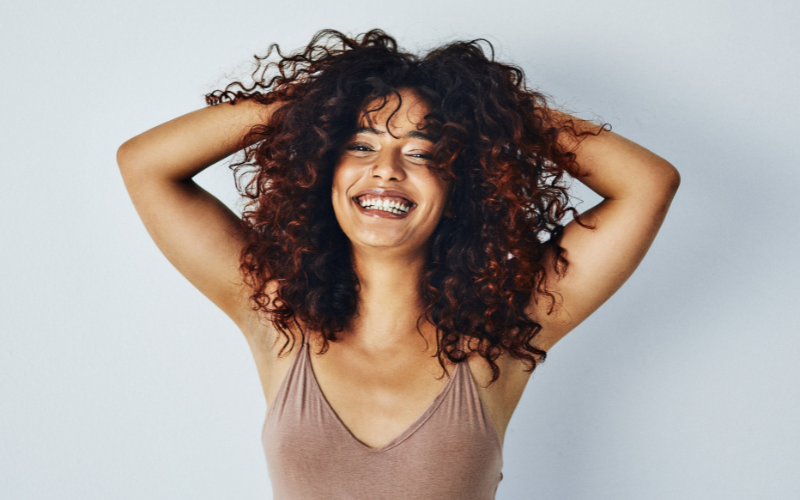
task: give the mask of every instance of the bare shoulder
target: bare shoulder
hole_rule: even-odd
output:
[[[288,339],[275,325],[271,316],[262,310],[254,309],[251,302],[250,311],[246,319],[239,326],[248,343],[258,370],[261,381],[266,393],[269,393],[275,379],[280,379],[282,375],[288,368],[302,343],[302,333],[294,329],[289,334]],[[267,294],[272,302],[276,296],[277,286],[276,282],[268,282],[267,287]],[[294,334],[294,341],[291,339]]]
[[[264,356],[273,351],[275,342],[280,334],[273,322],[271,315],[260,309],[256,308],[253,300],[248,297],[249,311],[244,320],[239,324],[239,328],[245,336],[253,351],[254,355],[258,354]],[[266,293],[269,298],[271,304],[275,300],[277,288],[277,284],[273,281],[266,284]]]
[[[475,350],[470,350],[469,365],[474,378],[480,392],[512,412],[523,393],[532,373],[528,371],[530,363],[514,358],[508,352],[504,352],[494,361],[499,371],[498,378],[490,385],[493,375],[492,367],[488,361]]]
[[[292,360],[299,351],[298,347],[303,339],[295,332],[295,343],[286,345],[286,338],[276,327],[268,314],[261,310],[255,309],[251,300],[249,314],[238,326],[246,338],[255,362],[266,401],[269,405],[276,394],[281,381],[287,372]],[[274,300],[277,287],[273,281],[267,284],[267,292],[270,299]],[[285,348],[282,356],[280,356],[281,348]]]
[[[520,360],[515,359],[506,352],[502,353],[495,361],[499,370],[499,378],[489,385],[493,375],[489,362],[476,351],[471,351],[468,362],[480,398],[485,406],[503,441],[506,430],[530,379],[532,373],[526,370],[530,365]]]
[[[526,367],[530,367],[530,363],[515,358],[505,350],[495,361],[500,371],[499,376],[501,377],[491,385],[495,385],[502,380],[505,381],[510,377],[520,377],[519,372],[524,372]],[[480,355],[475,344],[470,345],[468,349],[470,368],[473,372],[476,379],[485,379],[487,385],[492,377],[492,369],[487,359]],[[530,371],[527,375],[530,376]]]

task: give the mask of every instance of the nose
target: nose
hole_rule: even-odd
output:
[[[381,178],[385,180],[393,180],[402,181],[406,177],[400,159],[393,154],[386,154],[380,156],[370,170],[373,178]]]

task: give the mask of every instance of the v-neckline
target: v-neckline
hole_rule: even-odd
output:
[[[379,447],[372,447],[368,445],[355,436],[353,432],[345,425],[343,421],[333,408],[321,388],[318,381],[311,362],[310,345],[308,342],[304,342],[303,347],[305,350],[305,361],[308,365],[308,369],[311,374],[311,378],[319,395],[325,403],[325,405],[338,422],[344,431],[351,436],[354,441],[361,447],[367,451],[372,453],[383,452],[400,444],[409,437],[426,422],[435,411],[449,391],[460,369],[460,365],[464,362],[457,363],[451,373],[450,377],[436,397],[420,415],[403,431],[397,436],[384,445]]]

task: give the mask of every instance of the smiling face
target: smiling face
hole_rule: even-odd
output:
[[[435,229],[445,208],[450,181],[444,179],[429,167],[433,143],[422,128],[429,107],[413,90],[404,89],[399,91],[403,102],[399,110],[397,97],[391,94],[382,109],[371,114],[370,119],[360,116],[358,132],[345,143],[334,171],[332,194],[333,207],[339,224],[354,246],[362,248],[391,248],[403,252],[417,252],[422,250]],[[381,99],[366,109],[373,109],[382,103]],[[387,128],[387,121],[394,111]]]

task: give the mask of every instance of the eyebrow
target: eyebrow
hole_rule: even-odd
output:
[[[436,142],[433,137],[420,131],[416,130],[413,130],[406,133],[402,138],[416,138],[426,140],[432,142]],[[356,133],[369,133],[379,135],[387,134],[384,131],[369,127],[359,127],[356,131]]]

